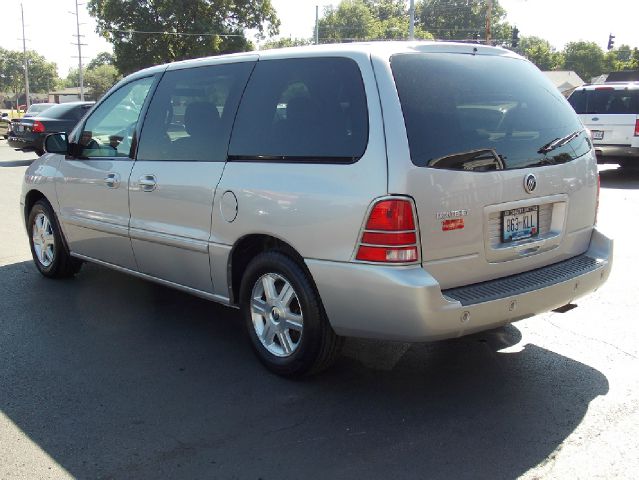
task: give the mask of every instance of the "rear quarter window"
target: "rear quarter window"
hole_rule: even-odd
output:
[[[639,114],[639,90],[631,89],[616,89],[612,87],[600,87],[593,90],[580,90],[576,91],[570,96],[568,100],[571,105],[578,114]]]
[[[332,58],[303,58],[268,60],[259,61],[250,79],[239,108],[229,147],[229,160],[262,161],[285,161],[350,163],[357,160],[364,154],[368,140],[368,114],[362,77],[356,62],[347,58]]]

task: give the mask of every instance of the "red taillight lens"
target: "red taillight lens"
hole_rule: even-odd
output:
[[[367,230],[389,230],[393,231],[410,230],[415,229],[411,203],[406,200],[383,200],[376,204],[370,214],[366,227]]]
[[[41,133],[45,132],[45,128],[43,124],[39,121],[35,120],[32,127],[32,132],[37,133]]]
[[[367,220],[356,255],[356,259],[362,261],[386,263],[411,263],[418,260],[418,252],[416,226],[412,201],[405,199],[386,199],[377,202],[373,207]]]
[[[639,118],[636,120],[634,132],[634,136],[639,136]]]
[[[362,243],[366,244],[381,245],[408,245],[416,243],[416,232],[396,233],[365,232],[362,237]]]

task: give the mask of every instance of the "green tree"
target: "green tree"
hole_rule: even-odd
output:
[[[343,41],[362,40],[408,39],[409,19],[405,3],[401,0],[344,0],[336,7],[326,7],[323,15],[319,22],[319,35],[321,43],[326,43]],[[419,39],[428,39],[434,37],[417,25],[415,31],[415,37]]]
[[[588,82],[594,77],[601,75],[604,71],[605,67],[604,62],[604,52],[596,43],[592,42],[579,41],[577,42],[571,42],[567,44],[563,51],[564,59],[563,68],[566,70],[574,70],[584,81]]]
[[[318,28],[319,32],[320,42],[324,43],[337,42],[347,40],[364,40],[369,39],[376,35],[376,28],[378,23],[370,10],[362,0],[344,0],[336,8],[331,6],[325,7],[323,16],[319,20]]]
[[[541,71],[558,70],[564,63],[563,55],[555,50],[547,40],[533,36],[528,37],[521,37],[517,51],[522,55],[535,64]]]
[[[96,55],[96,57],[91,60],[87,66],[87,70],[93,69],[99,66],[104,65],[115,65],[115,58],[111,53],[107,52],[101,52]]]
[[[261,49],[271,49],[291,47],[298,46],[303,46],[312,44],[314,42],[310,39],[292,38],[285,37],[285,38],[276,39],[272,39],[268,41],[261,45]]]
[[[87,70],[84,77],[84,82],[87,87],[90,88],[91,94],[96,100],[102,96],[122,77],[115,66],[107,64],[104,64]]]
[[[64,79],[61,79],[60,86],[61,88],[65,88],[78,87],[79,85],[79,68],[71,68]],[[86,75],[86,68],[83,68],[83,74]]]
[[[141,2],[137,0],[88,0],[88,11],[97,21],[97,32],[113,44],[116,68],[126,75],[141,68],[167,62],[226,53],[250,50],[253,46],[244,34],[244,29],[256,29],[261,36],[266,31],[271,35],[277,35],[280,23],[270,0],[148,0]]]
[[[16,99],[25,92],[25,84],[24,57],[23,52],[0,49],[0,91],[12,92]],[[29,81],[31,93],[40,93],[48,91],[56,86],[57,76],[57,68],[55,63],[49,62],[41,55],[33,51],[27,51],[27,57],[29,69]]]
[[[609,72],[639,69],[639,56],[637,47],[633,50],[629,45],[622,45],[617,49],[606,52],[604,59],[604,68],[605,72]]]
[[[487,4],[486,0],[423,0],[416,5],[416,19],[421,28],[434,34],[435,38],[447,40],[469,40],[474,39],[475,35],[479,33],[480,38],[485,38]],[[491,12],[491,38],[497,42],[506,44],[510,43],[511,27],[505,20],[506,11],[500,6],[498,0],[494,0]]]

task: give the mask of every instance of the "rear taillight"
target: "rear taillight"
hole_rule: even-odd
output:
[[[636,119],[636,120],[634,132],[634,136],[639,136],[639,118]]]
[[[409,199],[392,198],[377,201],[373,206],[369,214],[358,244],[356,259],[360,261],[387,263],[412,263],[418,261],[418,251],[416,225],[413,203]]]
[[[37,133],[41,133],[45,132],[45,128],[43,124],[39,121],[35,120],[32,127],[32,132]]]

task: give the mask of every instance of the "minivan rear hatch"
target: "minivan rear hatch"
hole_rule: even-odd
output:
[[[590,139],[571,107],[552,84],[529,61],[504,55],[479,55],[452,53],[406,53],[391,56],[391,67],[402,109],[412,164],[405,180],[406,193],[415,200],[419,223],[422,265],[446,288],[484,281],[540,267],[574,256],[586,250],[594,221],[597,183],[597,175]]]

